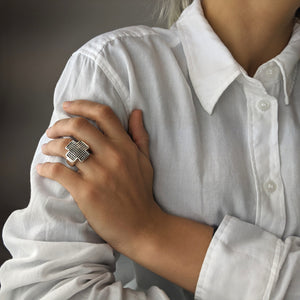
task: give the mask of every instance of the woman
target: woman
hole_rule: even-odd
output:
[[[14,257],[1,267],[2,299],[211,299],[300,299],[300,192],[299,188],[300,172],[299,145],[300,90],[299,79],[300,29],[295,17],[300,1],[248,0],[193,0],[169,30],[137,26],[118,30],[94,38],[72,55],[55,89],[55,107],[50,127],[40,141],[32,166],[32,196],[28,207],[11,215],[4,228],[4,241]],[[134,261],[134,279],[122,285],[113,275],[118,251]],[[170,16],[171,20],[190,1],[177,1]]]

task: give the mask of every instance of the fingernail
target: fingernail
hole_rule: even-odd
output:
[[[39,164],[36,166],[36,170],[39,172],[41,169],[41,164]]]
[[[63,104],[63,108],[67,108],[71,105],[71,101],[65,101]]]

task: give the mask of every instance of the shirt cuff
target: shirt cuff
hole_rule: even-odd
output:
[[[207,252],[201,270],[196,288],[195,295],[195,300],[220,300],[239,300],[268,299],[280,268],[280,257],[283,250],[283,242],[275,236],[252,224],[244,222],[234,217],[226,216],[225,217],[214,235]]]

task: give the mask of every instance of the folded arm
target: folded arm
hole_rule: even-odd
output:
[[[50,174],[56,175],[62,170],[77,173],[67,167],[65,160],[57,154],[45,156],[42,152],[42,145],[49,143],[51,139],[44,133],[37,148],[31,168],[31,196],[29,205],[26,209],[15,211],[6,222],[3,233],[4,243],[14,257],[2,265],[0,272],[1,288],[0,297],[7,299],[80,299],[84,298],[95,299],[151,299],[168,299],[167,295],[156,286],[144,291],[136,291],[123,288],[120,282],[115,282],[114,276],[116,257],[113,247],[104,240],[110,236],[110,232],[103,232],[101,237],[96,233],[97,228],[92,221],[88,222],[84,214],[80,210],[80,200],[76,203],[66,188],[56,181],[40,176],[37,172],[37,165],[42,163],[51,164],[60,164],[59,167],[50,168]],[[124,253],[129,254],[141,263],[166,277],[172,272],[176,275],[169,279],[191,290],[194,289],[204,255],[210,239],[211,231],[209,227],[187,220],[179,221],[178,217],[166,216],[158,207],[154,200],[147,196],[145,200],[148,206],[154,208],[165,225],[156,227],[162,235],[153,234],[156,230],[141,230],[138,238],[133,240],[134,234],[126,237],[139,246],[128,248],[129,243],[120,243],[114,238],[109,242]],[[126,130],[130,110],[120,98],[120,94],[113,87],[108,75],[91,59],[81,54],[75,54],[68,63],[55,89],[54,102],[54,111],[51,122],[52,127],[58,121],[71,117],[61,108],[65,100],[85,99],[103,103],[112,107],[122,125]],[[199,234],[198,241],[193,240],[190,246],[187,239],[192,231]],[[141,179],[136,176],[135,180],[151,181],[151,172],[146,172]],[[93,194],[92,189],[84,186],[81,181],[77,188]],[[204,229],[208,238],[205,245],[202,234]],[[140,151],[139,162],[147,156]],[[205,249],[197,253],[198,245]],[[152,196],[152,188],[149,184],[148,191]],[[82,164],[92,163],[91,158]],[[118,220],[109,224],[117,226]],[[149,168],[149,164],[144,160],[143,164]],[[90,200],[88,206],[97,202]],[[152,232],[149,236],[141,233]],[[127,190],[130,195],[135,191]],[[183,273],[186,265],[187,274]],[[105,203],[109,210],[109,202]],[[150,218],[146,213],[142,216]],[[108,219],[103,213],[101,217]],[[146,243],[148,236],[151,241]],[[89,143],[97,142],[93,139]],[[194,256],[190,255],[192,249]],[[93,151],[99,147],[93,147]],[[129,232],[123,229],[123,233]],[[152,258],[146,260],[146,256]],[[164,268],[161,262],[165,262]]]
[[[83,299],[147,299],[164,300],[168,299],[167,295],[157,287],[141,292],[123,288],[120,282],[115,282],[114,275],[116,257],[113,248],[102,239],[97,233],[96,225],[89,223],[77,204],[69,193],[61,184],[37,174],[36,167],[39,163],[65,163],[65,159],[56,155],[46,156],[41,152],[42,145],[50,141],[45,134],[39,144],[31,167],[31,197],[29,205],[26,209],[14,212],[7,221],[3,233],[4,242],[14,258],[2,265],[0,272],[1,289],[0,298],[7,299]],[[289,237],[284,241],[272,234],[265,231],[257,226],[229,216],[225,217],[210,244],[212,229],[207,226],[181,218],[167,215],[160,211],[158,214],[163,222],[152,230],[144,230],[137,240],[136,247],[120,248],[124,253],[128,253],[137,261],[165,277],[192,291],[196,286],[195,299],[240,299],[276,299],[294,300],[300,298],[300,237]],[[61,108],[64,100],[85,99],[103,103],[113,108],[122,125],[126,129],[130,110],[117,91],[123,88],[114,89],[112,85],[113,80],[92,59],[80,54],[75,54],[69,62],[55,90],[55,107],[51,124],[70,116]],[[200,276],[197,283],[197,273],[201,269]],[[170,278],[167,273],[172,273]]]

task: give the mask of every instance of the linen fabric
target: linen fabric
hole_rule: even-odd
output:
[[[2,265],[0,272],[1,289],[0,299],[98,299],[127,300],[131,299],[176,300],[190,299],[227,300],[295,300],[300,298],[300,81],[299,73],[300,27],[296,24],[289,44],[280,54],[260,67],[251,78],[235,60],[205,19],[199,0],[195,0],[182,14],[177,22],[169,29],[136,26],[124,28],[95,37],[72,54],[58,82],[54,94],[54,109],[50,124],[67,116],[62,108],[63,101],[79,99],[93,100],[111,106],[126,129],[132,109],[143,109],[145,126],[150,136],[150,150],[154,173],[154,195],[161,208],[170,213],[218,227],[206,255],[199,277],[195,294],[190,293],[123,257],[116,263],[119,255],[93,231],[70,195],[59,183],[38,176],[35,165],[48,161],[66,163],[63,158],[44,156],[40,146],[48,141],[46,135],[42,136],[33,160],[31,171],[31,198],[27,208],[13,212],[8,219],[3,230],[4,243],[14,257]]]

